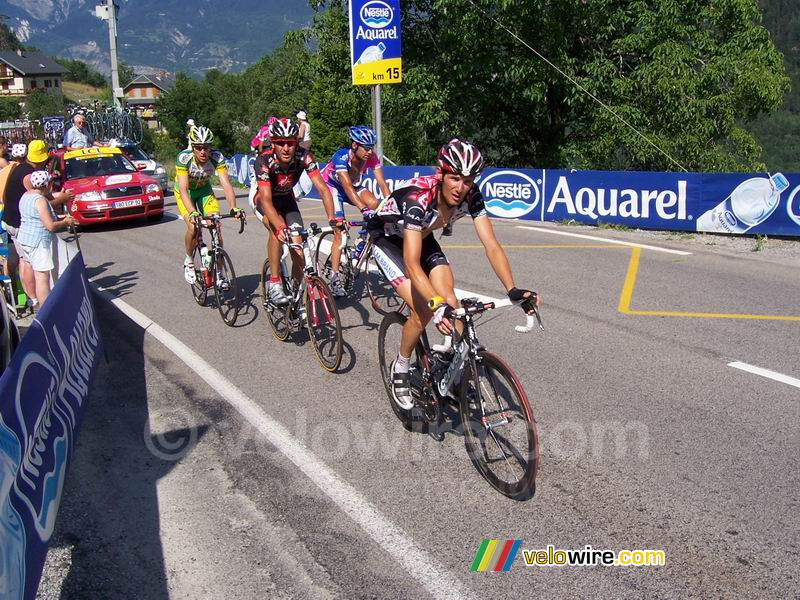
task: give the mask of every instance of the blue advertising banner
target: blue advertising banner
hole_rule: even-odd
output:
[[[775,235],[800,237],[800,173],[750,174],[584,171],[488,168],[477,181],[490,214],[495,217],[542,221],[575,221],[587,224],[616,224],[634,228],[707,232]],[[419,166],[385,166],[383,170],[390,191],[416,176],[433,174],[434,168]],[[362,177],[362,182],[380,198],[380,193],[371,172]],[[317,191],[313,190],[307,197],[318,198]]]
[[[35,599],[50,537],[53,533],[66,473],[102,348],[102,341],[81,255],[77,254],[66,269],[18,347],[9,366],[0,379],[0,596],[5,599]]]
[[[402,79],[401,37],[400,30],[400,0],[349,0],[350,26],[350,38],[352,81],[353,85],[367,85],[401,83]]]

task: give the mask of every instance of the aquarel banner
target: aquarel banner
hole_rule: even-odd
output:
[[[588,224],[610,224],[649,229],[791,236],[800,236],[800,173],[744,174],[590,171],[487,168],[478,182],[489,212],[494,217],[541,221],[573,221]],[[433,174],[434,168],[425,166],[385,166],[383,170],[390,191],[416,176]],[[236,155],[230,162],[236,164],[240,180],[246,168],[246,155]],[[361,181],[380,198],[380,192],[370,171]],[[316,191],[312,190],[308,197],[318,198]],[[249,178],[241,182],[249,185]]]
[[[0,379],[0,597],[4,599],[35,599],[47,551],[47,545],[53,532],[67,470],[102,349],[102,342],[92,298],[86,278],[82,257],[78,253],[64,272],[16,350],[10,365]]]

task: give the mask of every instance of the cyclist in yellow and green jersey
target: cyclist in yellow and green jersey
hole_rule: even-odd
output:
[[[205,216],[219,213],[219,207],[211,186],[210,177],[216,174],[223,188],[226,199],[230,207],[230,214],[239,216],[241,209],[237,208],[235,194],[228,175],[225,161],[223,155],[211,145],[214,139],[213,131],[203,126],[192,126],[189,135],[190,149],[185,149],[178,154],[176,160],[176,172],[174,191],[177,207],[187,226],[184,241],[185,248],[184,275],[186,281],[191,284],[196,281],[195,267],[192,257],[195,241],[195,231],[194,218],[199,215]],[[220,244],[222,244],[221,232],[217,223]]]

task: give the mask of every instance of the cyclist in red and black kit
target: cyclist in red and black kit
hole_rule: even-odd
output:
[[[275,121],[270,125],[269,132],[271,146],[257,158],[254,167],[254,175],[257,181],[258,191],[254,199],[253,209],[269,232],[267,246],[270,267],[269,298],[273,304],[284,305],[289,302],[280,283],[280,269],[281,243],[285,241],[284,230],[294,225],[304,227],[293,190],[305,170],[320,195],[330,223],[335,224],[332,197],[320,174],[319,168],[310,152],[298,145],[299,127],[293,122],[284,118]],[[292,278],[299,282],[303,267],[303,254],[295,249],[292,253]],[[299,239],[292,240],[299,243],[303,240]]]
[[[530,313],[540,300],[535,292],[515,287],[509,262],[496,236],[485,208],[482,195],[475,183],[484,166],[484,160],[478,149],[469,142],[453,139],[439,150],[436,175],[410,179],[404,187],[396,189],[378,210],[370,222],[370,232],[373,238],[373,254],[382,271],[411,310],[411,314],[404,326],[399,353],[392,365],[392,386],[394,399],[401,408],[409,411],[413,406],[408,372],[411,354],[423,330],[433,316],[437,330],[446,335],[451,332],[450,314],[458,305],[454,290],[454,278],[450,263],[432,234],[434,230],[444,228],[463,216],[470,215],[491,266],[511,300],[524,300],[521,308]]]

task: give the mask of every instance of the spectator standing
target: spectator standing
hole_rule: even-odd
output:
[[[296,115],[299,121],[299,146],[307,150],[310,150],[312,142],[311,143],[310,126],[305,111],[301,110]]]
[[[93,135],[85,128],[85,116],[82,114],[76,114],[73,118],[73,124],[66,132],[63,142],[64,146],[67,151],[85,148],[95,145],[99,145],[94,139]]]
[[[191,151],[191,143],[189,142],[191,131],[195,127],[195,123],[193,119],[189,118],[186,122],[186,127],[187,149]]]
[[[28,268],[22,269],[24,286],[34,291],[36,301],[31,303],[32,308],[37,304],[42,305],[50,292],[50,271],[54,268],[53,251],[53,232],[75,225],[73,219],[69,214],[62,219],[57,218],[48,198],[51,191],[51,177],[45,170],[35,170],[29,176],[31,189],[23,194],[19,203],[19,210],[21,218],[21,225],[18,231],[17,241],[22,252],[20,256],[22,263]]]
[[[14,248],[9,247],[9,274],[15,282],[18,267],[24,290],[30,299],[35,297],[35,287],[28,288],[25,282],[31,279],[26,277],[26,264],[18,262],[22,255],[22,251],[17,240],[18,232],[21,222],[19,204],[24,193],[33,189],[30,182],[30,176],[34,171],[43,169],[49,158],[46,143],[42,140],[32,140],[27,148],[26,160],[21,159],[9,176],[5,190],[3,218],[3,225],[13,243]],[[75,194],[71,191],[54,193],[49,196],[54,206],[60,205],[73,199]],[[25,145],[14,145],[11,152],[16,156]]]
[[[0,136],[0,169],[4,168],[9,165],[10,160],[9,151],[8,153],[9,148],[8,139],[4,136]]]

